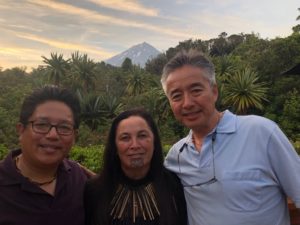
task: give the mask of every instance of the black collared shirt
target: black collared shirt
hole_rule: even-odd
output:
[[[21,153],[21,150],[13,150],[0,164],[0,225],[84,225],[83,193],[84,185],[87,178],[85,174],[82,170],[76,163],[66,159],[63,161],[58,170],[55,195],[53,196],[43,190],[38,186],[32,183],[18,172],[15,165],[14,158]]]

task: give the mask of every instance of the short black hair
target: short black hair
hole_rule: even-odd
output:
[[[66,88],[62,88],[54,85],[47,85],[40,88],[36,89],[29,95],[25,98],[21,107],[19,122],[26,125],[29,119],[32,115],[36,109],[38,105],[42,104],[48,101],[58,101],[63,103],[67,105],[71,110],[73,114],[74,124],[74,128],[77,129],[79,128],[80,120],[80,112],[81,112],[79,100],[76,95]]]
[[[207,56],[195,49],[190,49],[189,51],[183,50],[179,51],[174,57],[169,60],[165,66],[164,65],[163,72],[161,78],[161,83],[166,94],[166,81],[169,75],[169,74],[182,67],[188,65],[199,68],[204,70],[205,72],[203,75],[208,79],[211,85],[215,85],[216,83],[215,73],[215,69],[213,64]]]

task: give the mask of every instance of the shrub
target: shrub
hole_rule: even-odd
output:
[[[95,145],[87,147],[74,146],[71,151],[69,157],[71,159],[81,164],[94,172],[98,173],[102,167],[103,163],[103,158],[104,146],[102,145]]]
[[[4,146],[6,145],[0,144],[0,160],[1,160],[7,155],[9,151],[7,147]]]
[[[173,146],[171,145],[165,144],[167,145],[163,145],[163,154],[165,157],[171,148]]]
[[[91,145],[93,146],[86,147],[74,146],[71,151],[70,154],[69,158],[81,164],[94,172],[98,173],[101,169],[103,165],[103,160],[104,146],[102,145]],[[172,146],[172,145],[163,145],[163,153],[165,157]]]
[[[300,157],[300,140],[295,140],[297,141],[293,142],[293,145],[296,151],[299,155]]]

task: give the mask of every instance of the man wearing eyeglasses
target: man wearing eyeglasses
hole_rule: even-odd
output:
[[[0,164],[0,225],[16,224],[29,225],[66,225],[84,225],[84,213],[82,197],[84,185],[87,178],[86,174],[77,163],[71,161],[66,158],[75,140],[79,123],[80,107],[78,99],[69,91],[55,86],[46,86],[46,87],[36,90],[24,100],[21,110],[20,117],[20,121],[17,125],[17,130],[19,135],[20,149],[11,152]]]
[[[177,120],[190,129],[189,134],[174,145],[169,152],[165,161],[165,166],[179,176],[183,185],[187,204],[188,219],[190,225],[286,225],[290,224],[289,214],[287,204],[287,196],[293,200],[297,208],[300,208],[300,158],[287,138],[275,123],[265,118],[253,115],[245,116],[238,116],[228,111],[220,112],[214,107],[218,97],[218,92],[213,64],[204,56],[195,50],[180,52],[165,65],[161,82],[173,112]]]

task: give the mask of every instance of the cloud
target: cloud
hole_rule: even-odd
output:
[[[36,65],[42,62],[41,55],[48,55],[52,52],[59,52],[67,56],[76,51],[84,52],[97,61],[106,59],[125,50],[133,45],[146,41],[160,50],[166,50],[170,47],[175,46],[180,42],[191,38],[206,40],[217,37],[223,30],[229,34],[257,32],[264,38],[269,38],[291,34],[291,27],[297,24],[296,18],[299,14],[299,0],[289,0],[289,4],[281,0],[257,0],[247,1],[225,0],[203,0],[199,1],[187,0],[146,1],[142,0],[89,0],[85,1],[55,0],[0,0],[0,62],[3,67],[5,62],[13,62],[21,64],[32,65],[28,60],[35,61]]]
[[[31,53],[28,55],[32,55],[32,53],[36,54],[36,52],[31,49],[26,48],[12,47],[1,47],[0,50],[0,54],[4,54],[8,56],[16,56],[18,57],[26,52],[27,53]]]
[[[14,28],[18,28],[26,30],[29,30],[37,32],[42,32],[42,29],[40,29],[28,26],[16,24],[9,24],[6,26]]]
[[[45,38],[40,36],[26,33],[17,33],[16,35],[17,37],[25,39],[42,43],[56,48],[68,50],[79,51],[90,53],[92,53],[102,58],[106,58],[111,56],[114,54],[111,52],[107,52],[103,50],[99,49],[95,49],[95,47],[73,43],[61,41]]]
[[[29,2],[50,8],[54,10],[59,11],[65,14],[70,14],[75,15],[82,19],[85,18],[89,22],[96,22],[106,24],[111,24],[119,26],[137,28],[145,30],[153,31],[161,35],[166,35],[173,36],[181,38],[187,38],[192,37],[197,35],[193,33],[187,33],[187,31],[178,29],[178,26],[175,30],[164,27],[159,26],[146,23],[140,22],[136,20],[130,20],[122,18],[116,18],[112,16],[103,15],[95,11],[81,8],[67,4],[46,0],[28,0]]]
[[[15,46],[12,46],[8,47],[0,47],[0,52],[1,62],[0,67],[4,67],[7,68],[25,66],[28,68],[31,67],[35,67],[40,64],[41,64],[41,58],[42,52],[39,50],[37,50]],[[31,69],[27,69],[28,72]]]
[[[145,16],[149,16],[154,17],[158,16],[158,12],[160,12],[156,9],[152,9],[147,7],[145,7],[137,2],[138,1],[130,0],[88,0],[91,2],[98,5],[103,7],[121,11],[124,11],[129,13],[138,14]]]

